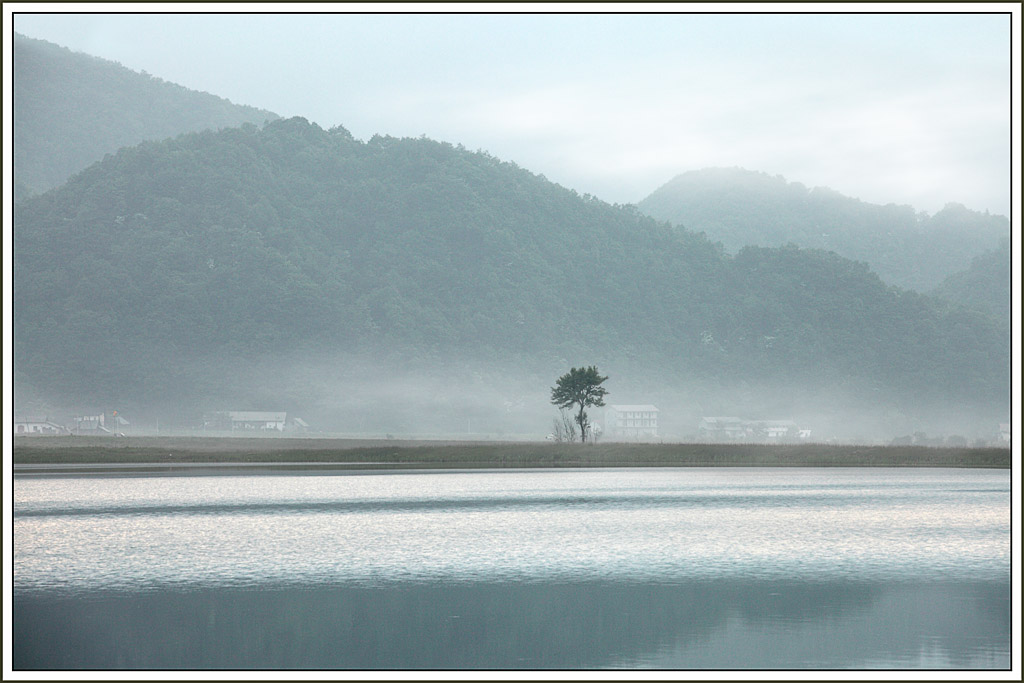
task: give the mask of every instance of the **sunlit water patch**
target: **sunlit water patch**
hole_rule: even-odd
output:
[[[209,583],[377,581],[420,577],[476,580],[627,577],[669,580],[736,575],[771,578],[849,576],[869,579],[930,576],[1005,577],[1009,564],[1008,478],[1004,472],[849,470],[661,470],[481,472],[304,477],[270,476],[143,478],[94,478],[18,481],[15,511],[15,580],[18,587],[95,587]]]

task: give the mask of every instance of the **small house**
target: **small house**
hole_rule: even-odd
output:
[[[246,411],[219,411],[204,416],[204,429],[238,432],[251,432],[284,431],[286,423],[287,412]]]
[[[756,439],[760,440],[775,441],[789,437],[798,438],[799,430],[795,422],[786,420],[761,420],[748,423],[748,428],[752,436]]]
[[[72,431],[74,434],[97,435],[110,434],[111,430],[106,427],[106,415],[102,413],[95,415],[83,415],[74,417]]]
[[[52,436],[69,434],[69,431],[63,426],[55,423],[46,418],[32,417],[26,417],[22,418],[16,418],[14,424],[14,432],[16,436]]]
[[[699,438],[703,441],[732,441],[745,439],[747,435],[747,429],[745,421],[738,417],[724,416],[720,417],[702,417],[698,429]]]

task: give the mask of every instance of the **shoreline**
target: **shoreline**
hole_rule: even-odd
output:
[[[29,474],[34,466],[63,466],[69,469],[147,466],[143,469],[195,467],[191,469],[261,466],[267,468],[354,470],[465,469],[616,467],[937,467],[1010,469],[1010,448],[986,447],[867,446],[816,444],[627,443],[561,444],[546,442],[483,442],[320,439],[172,437],[25,437],[15,440],[13,459],[15,473]]]
[[[329,463],[198,463],[171,465],[152,463],[129,464],[96,464],[79,466],[57,465],[15,466],[13,480],[80,479],[107,479],[185,477],[192,478],[289,476],[287,477],[358,477],[362,476],[491,473],[535,473],[556,471],[575,472],[590,470],[617,471],[656,470],[730,470],[739,471],[788,469],[793,470],[870,470],[875,469],[898,470],[981,470],[1006,471],[1006,468],[980,467],[882,465],[788,466],[727,465],[709,466],[674,466],[652,465],[614,466],[566,466],[562,467],[522,466],[505,467],[473,466],[436,467],[426,464],[368,466],[361,463],[334,464]]]

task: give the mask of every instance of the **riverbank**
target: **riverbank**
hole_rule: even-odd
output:
[[[1010,468],[1009,448],[971,448],[794,444],[606,443],[582,445],[541,442],[461,442],[295,438],[126,437],[25,437],[14,440],[14,465],[93,463],[97,464],[194,463],[342,464],[385,469],[407,468],[424,469],[465,468],[578,467],[916,467]]]

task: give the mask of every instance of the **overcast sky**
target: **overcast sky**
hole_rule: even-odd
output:
[[[571,14],[351,14],[343,3],[334,14],[36,14],[40,5],[15,7],[14,31],[120,63],[187,87],[288,116],[300,115],[326,128],[340,124],[364,141],[376,134],[428,137],[490,152],[558,183],[614,203],[636,203],[680,172],[714,166],[736,166],[782,176],[809,186],[823,185],[868,202],[908,204],[932,214],[950,201],[1008,216],[1010,197],[1010,14],[595,14],[596,5],[566,5]],[[223,12],[295,8],[235,4],[219,6]],[[688,6],[657,5],[659,12]],[[320,13],[333,7],[319,4],[310,7]],[[122,12],[131,5],[105,8]]]

